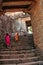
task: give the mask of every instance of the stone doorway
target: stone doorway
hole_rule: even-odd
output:
[[[26,4],[26,6],[25,7],[21,6],[21,8],[19,7],[19,9],[17,8],[16,9],[13,9],[14,12],[16,10],[17,11],[17,10],[22,10],[29,13],[30,12],[31,13],[31,19],[32,19],[31,24],[32,24],[32,29],[33,29],[33,36],[34,36],[35,45],[37,46],[37,48],[39,48],[41,51],[43,51],[43,31],[42,31],[43,30],[43,1],[41,0],[38,1],[37,0],[33,0],[33,1],[32,0],[29,0],[29,2],[31,1],[31,4],[29,5],[30,6],[30,8],[28,8],[28,5],[30,3],[26,4],[27,3],[27,0],[24,5]],[[6,11],[13,11],[8,9],[8,10],[5,10],[4,9],[2,10],[2,8],[0,9],[1,10],[0,12],[2,13],[4,13],[2,12],[4,10],[4,12]],[[2,4],[2,0],[1,0],[1,4]],[[4,7],[6,4],[4,4]],[[24,4],[22,3],[22,5]],[[17,2],[16,2],[17,3]],[[8,4],[8,3],[7,4]],[[12,5],[12,4],[11,4]],[[13,4],[14,5],[14,4]],[[8,5],[9,6],[9,5]],[[19,5],[20,6],[20,5]],[[17,6],[16,6],[17,7]],[[22,7],[23,7],[23,8]],[[5,9],[6,9],[6,8]]]

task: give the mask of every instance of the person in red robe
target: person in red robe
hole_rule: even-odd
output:
[[[10,37],[8,33],[7,33],[5,37],[5,43],[7,47],[10,47]]]

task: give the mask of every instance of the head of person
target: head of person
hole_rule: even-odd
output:
[[[6,33],[6,36],[10,34]]]

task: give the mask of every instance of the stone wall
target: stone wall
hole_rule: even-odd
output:
[[[40,50],[41,48],[42,53],[43,51],[43,4],[42,0],[40,0],[36,1],[35,3],[33,3],[31,11],[32,18],[31,23],[32,25],[34,38],[35,44]]]
[[[26,25],[25,21],[20,18],[16,19],[12,19],[10,16],[2,15],[0,17],[0,33],[1,37],[4,37],[5,34],[8,33],[11,35],[11,34],[16,32],[16,31],[20,32],[21,31],[27,32]]]
[[[21,19],[23,18],[17,18],[19,19],[15,20],[15,25],[14,25],[16,29],[16,31],[22,31],[27,32],[25,20]]]
[[[1,37],[5,37],[3,36],[7,33],[11,33],[12,31],[12,22],[10,18],[11,17],[4,16],[6,15],[1,15],[0,18],[0,33]]]

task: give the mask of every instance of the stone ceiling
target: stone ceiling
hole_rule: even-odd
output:
[[[0,0],[0,11],[5,12],[10,12],[21,11],[30,12],[32,3],[34,3],[32,2],[36,0]]]
[[[20,10],[26,9],[24,10],[29,9],[29,11],[31,7],[29,6],[32,4],[32,0],[0,0],[0,6],[1,4],[0,9],[2,6],[2,10],[10,11],[14,10],[13,11],[17,10],[16,11],[19,9]]]

